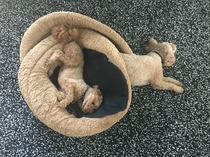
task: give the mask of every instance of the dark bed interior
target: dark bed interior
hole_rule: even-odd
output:
[[[107,56],[99,52],[92,50],[87,49],[83,49],[84,57],[84,71],[83,73],[85,82],[89,85],[91,86],[98,85],[101,92],[102,92],[103,98],[103,102],[101,106],[91,114],[84,114],[79,107],[77,103],[77,102],[72,103],[67,106],[67,111],[69,111],[69,113],[73,114],[78,118],[85,117],[94,118],[98,118],[113,114],[114,114],[125,109],[127,105],[128,97],[128,87],[125,79],[124,76],[120,70],[120,69],[115,66],[107,57]],[[54,85],[59,89],[59,85],[57,81],[58,73],[60,68],[58,66],[54,71],[50,78]]]

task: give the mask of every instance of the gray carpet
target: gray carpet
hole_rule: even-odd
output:
[[[69,1],[47,0],[16,0],[12,1],[8,0],[0,0],[0,93],[0,157],[20,157],[24,156],[33,157],[62,157],[66,156],[73,157],[114,157],[161,156],[205,157],[210,156],[210,0],[161,0],[144,0],[140,1],[136,0],[123,0],[119,1],[111,0],[91,1],[73,0]],[[164,75],[173,77],[181,81],[184,85],[185,90],[183,94],[177,94],[171,91],[165,91],[153,90],[150,86],[138,87],[133,87],[133,94],[132,103],[129,111],[123,119],[107,131],[90,137],[80,138],[67,137],[55,132],[47,127],[34,116],[23,99],[20,92],[17,79],[17,72],[20,64],[19,59],[19,48],[22,36],[27,28],[38,18],[54,11],[73,11],[87,15],[106,24],[118,32],[128,43],[134,52],[138,54],[145,54],[145,47],[149,38],[153,37],[161,42],[168,41],[176,43],[178,47],[176,55],[177,60],[174,66],[168,68],[164,68]]]

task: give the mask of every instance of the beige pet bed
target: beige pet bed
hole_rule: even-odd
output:
[[[23,37],[20,47],[20,59],[21,63],[18,78],[21,92],[26,102],[36,117],[49,127],[58,132],[65,135],[78,137],[83,136],[89,136],[103,131],[109,128],[121,119],[127,112],[129,108],[131,100],[131,88],[129,79],[124,61],[118,52],[127,53],[132,53],[132,52],[127,43],[113,30],[107,26],[86,16],[77,13],[69,12],[55,12],[42,17],[36,21],[28,28]],[[84,52],[86,57],[84,70],[85,80],[88,84],[93,84],[91,77],[98,73],[102,69],[97,69],[98,72],[91,71],[91,67],[98,62],[97,56],[100,56],[103,60],[105,57],[105,61],[108,66],[114,67],[114,70],[117,70],[124,81],[126,87],[124,88],[126,95],[124,95],[126,101],[125,106],[119,112],[107,114],[100,114],[104,111],[101,107],[100,113],[91,115],[85,115],[80,118],[75,117],[75,115],[69,113],[66,109],[62,109],[56,106],[57,98],[55,94],[57,89],[55,85],[49,78],[48,73],[49,69],[43,65],[52,54],[54,49],[63,47],[56,39],[51,36],[51,31],[52,27],[59,24],[70,25],[74,27],[90,29],[100,33],[104,36],[99,38],[92,36],[87,37],[84,41],[80,41],[85,47]],[[114,105],[120,105],[119,101],[113,99],[106,99],[106,97],[114,97],[109,95],[110,92],[106,89],[106,85],[104,85],[104,89],[101,90],[105,98],[105,104],[101,105],[105,107],[107,103],[109,106],[111,100]],[[92,60],[90,55],[96,56],[96,60]],[[102,83],[98,80],[94,80],[99,84]],[[112,70],[108,69],[107,73]],[[115,83],[111,84],[112,88]],[[119,99],[123,96],[120,94]],[[113,110],[109,108],[108,110]]]

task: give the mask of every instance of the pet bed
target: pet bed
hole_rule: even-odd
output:
[[[101,132],[111,127],[123,117],[128,111],[131,101],[131,87],[129,78],[126,69],[126,65],[119,52],[131,54],[132,51],[122,37],[112,29],[105,25],[87,16],[71,12],[54,12],[40,18],[29,27],[23,36],[20,47],[20,60],[21,64],[19,69],[18,78],[20,89],[24,99],[35,116],[46,125],[56,131],[64,135],[77,137],[88,136]],[[70,104],[71,113],[66,109],[59,108],[56,104],[57,98],[56,94],[57,88],[56,78],[57,76],[56,72],[59,67],[54,67],[54,71],[52,75],[48,76],[49,67],[44,66],[46,61],[52,54],[56,48],[60,48],[63,46],[57,40],[52,37],[51,32],[52,27],[60,24],[67,25],[78,28],[83,28],[93,30],[103,35],[102,37],[89,36],[87,40],[81,41],[85,48],[83,49],[85,65],[84,66],[84,79],[87,84],[91,85],[98,84],[103,95],[104,99],[101,107],[91,114],[82,115],[82,113],[78,112],[76,106]]]

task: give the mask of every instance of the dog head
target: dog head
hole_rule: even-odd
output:
[[[163,62],[163,66],[170,66],[174,64],[175,62],[175,58],[174,54],[176,50],[176,45],[172,43],[165,42],[161,43],[158,43],[155,39],[151,38],[149,41],[149,43],[147,47],[146,46],[146,51],[149,52],[156,51],[161,55]]]
[[[97,85],[93,86],[93,87],[88,89],[84,97],[84,100],[79,100],[78,103],[80,107],[84,113],[92,113],[95,109],[99,108],[103,100],[103,97]]]
[[[53,37],[59,41],[59,42],[63,42],[65,43],[73,40],[77,38],[79,33],[78,29],[74,28],[71,28],[71,26],[59,25],[55,26],[54,26],[51,31]]]
[[[75,52],[77,54],[78,53],[82,53],[82,51],[81,47],[77,44],[75,43],[77,42],[72,41],[64,45],[63,49],[64,53],[68,56],[68,55],[72,57],[73,54],[74,56]]]
[[[59,26],[55,26],[53,27],[51,32],[53,37],[55,38],[60,42],[65,42],[69,40],[68,28],[66,26],[62,25],[57,25]]]

